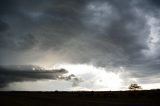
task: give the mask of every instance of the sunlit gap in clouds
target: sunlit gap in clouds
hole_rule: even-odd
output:
[[[91,64],[54,64],[56,65],[51,65],[47,66],[47,65],[44,66],[40,65],[40,67],[43,67],[44,72],[45,70],[53,72],[58,69],[62,69],[66,70],[67,73],[61,74],[55,79],[56,78],[46,79],[41,79],[34,81],[27,81],[13,82],[11,83],[7,86],[0,90],[5,90],[32,91],[56,91],[54,90],[63,91],[111,91],[128,90],[129,85],[132,83],[136,83],[141,86],[142,86],[143,89],[148,89],[159,88],[160,83],[149,84],[141,82],[146,79],[142,79],[135,77],[137,76],[132,75],[131,71],[126,67],[122,66],[116,67],[105,67],[95,66]]]
[[[52,69],[50,68],[57,69],[63,68],[66,69],[68,72],[68,74],[73,74],[78,77],[81,81],[77,87],[74,87],[74,90],[87,90],[85,89],[90,90],[120,90],[120,89],[122,85],[121,85],[123,81],[120,77],[121,72],[119,71],[115,72],[111,71],[107,71],[106,68],[98,67],[92,66],[94,65],[80,64],[60,64],[58,65],[54,65],[53,67],[49,67],[48,69]]]

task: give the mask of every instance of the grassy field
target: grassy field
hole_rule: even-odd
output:
[[[16,92],[18,91],[10,92],[0,92],[0,106],[160,106],[160,90],[145,90],[143,91],[117,91],[97,92],[57,92],[59,91],[53,92]]]

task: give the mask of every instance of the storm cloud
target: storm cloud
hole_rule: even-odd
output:
[[[56,0],[0,0],[0,64],[4,65],[13,64],[27,64],[50,65],[65,63],[74,64],[91,64],[98,67],[108,67],[125,67],[134,77],[141,78],[148,78],[152,75],[159,74],[160,53],[159,55],[160,47],[160,38],[159,34],[160,28],[160,22],[159,20],[160,14],[159,10],[160,6],[160,2],[157,0],[109,0]],[[39,76],[39,72],[34,75]]]
[[[73,75],[64,75],[68,73],[68,71],[64,69],[50,70],[46,70],[38,66],[26,65],[21,65],[17,66],[13,65],[15,66],[1,66],[0,69],[0,88],[6,87],[9,84],[15,82],[33,81],[44,80],[61,80],[72,81],[74,86],[75,84],[76,83],[78,85],[79,82],[75,83],[76,79],[77,81],[79,80],[76,76],[72,74]]]

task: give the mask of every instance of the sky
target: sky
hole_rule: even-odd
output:
[[[155,89],[160,88],[160,10],[160,0],[0,0],[0,90],[5,90],[48,91],[61,90],[65,91],[80,90],[126,90],[131,83],[137,83],[142,86],[143,89]]]

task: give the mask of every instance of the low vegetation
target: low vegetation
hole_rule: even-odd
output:
[[[139,91],[116,91],[96,92],[92,91],[90,92],[86,92],[82,91],[76,92],[61,92],[57,91],[53,92],[0,92],[0,97],[1,103],[0,101],[0,106],[69,106],[67,105],[72,106],[160,106],[160,100],[159,102],[160,94],[160,90],[143,90]]]

